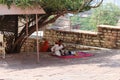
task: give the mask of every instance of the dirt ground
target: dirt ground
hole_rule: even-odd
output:
[[[89,51],[86,51],[95,55],[91,57],[80,58],[74,59],[62,59],[47,55],[50,53],[44,53],[40,54],[40,62],[38,63],[36,63],[36,54],[34,53],[29,53],[27,56],[25,53],[17,54],[7,54],[5,59],[0,58],[0,80],[120,80],[120,50],[93,50]]]

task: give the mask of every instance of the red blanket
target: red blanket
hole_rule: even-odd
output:
[[[80,58],[93,56],[93,54],[84,52],[78,52],[77,55],[71,55],[61,56],[51,55],[59,58],[66,58],[64,59],[75,58]]]

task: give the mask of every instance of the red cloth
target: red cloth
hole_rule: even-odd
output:
[[[94,55],[90,53],[80,52],[79,52],[77,56],[73,55],[61,56],[51,55],[59,58],[69,59],[70,58],[81,58],[93,56]]]
[[[40,52],[47,52],[49,47],[49,45],[48,41],[46,41],[41,45],[40,50]]]

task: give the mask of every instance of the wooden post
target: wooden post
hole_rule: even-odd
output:
[[[26,14],[26,38],[28,38],[28,16]],[[26,51],[27,49],[26,55],[28,55],[28,49],[29,51],[28,47],[30,47],[26,44],[25,43],[26,47]],[[27,41],[27,39],[25,40]],[[27,43],[28,42],[26,42],[26,43]]]
[[[39,64],[39,47],[38,34],[38,17],[36,13],[36,39],[37,43],[36,41],[37,47],[37,61]]]

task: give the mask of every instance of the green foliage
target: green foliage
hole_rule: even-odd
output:
[[[11,4],[15,4],[16,6],[20,6],[24,8],[28,6],[31,6],[35,4],[33,3],[36,3],[40,1],[41,0],[34,0],[36,1],[32,0],[1,0],[0,3],[1,4],[5,4],[9,6],[9,8]]]
[[[55,13],[55,14],[59,12],[67,11],[78,12],[85,11],[91,9],[91,2],[95,1],[93,0],[86,0],[88,1],[82,0],[0,0],[0,4],[7,4],[9,6],[13,3],[18,6],[24,7],[28,6],[37,5],[35,4],[40,4],[42,7],[46,12],[47,13]]]
[[[93,14],[92,14],[90,22],[95,24],[91,24],[94,26],[96,26],[100,24],[111,25],[116,25],[116,24],[118,20],[119,15],[120,17],[120,8],[117,6],[113,4],[109,3],[110,4],[103,5],[100,7],[93,10]]]
[[[76,19],[72,20],[73,24],[75,24],[75,21],[79,23],[76,24],[80,24],[81,28],[79,29],[86,30],[96,31],[97,29],[97,25],[102,25],[100,24],[109,25],[116,25],[116,23],[117,23],[120,16],[120,8],[117,6],[113,4],[109,3],[109,4],[102,5],[99,7],[95,9],[90,10],[92,11],[92,15],[88,16],[90,17],[82,18],[78,16],[77,17],[75,16],[73,17],[77,19],[75,20]]]
[[[80,27],[80,30],[86,30],[95,31],[96,29],[96,27],[91,26],[90,23],[90,17],[84,18],[77,16],[79,15],[74,15],[71,19],[72,26],[73,25],[77,25],[77,23]],[[91,24],[92,24],[92,23],[91,22]]]

